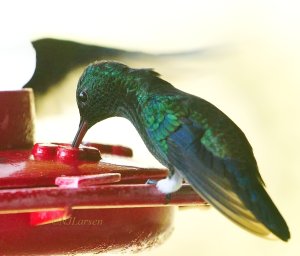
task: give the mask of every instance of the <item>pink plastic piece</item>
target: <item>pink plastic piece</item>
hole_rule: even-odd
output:
[[[121,180],[121,174],[119,173],[107,173],[103,174],[90,175],[74,176],[67,176],[57,177],[55,180],[55,184],[61,188],[76,188],[92,186],[104,184],[106,184],[118,182]]]
[[[71,217],[72,215],[72,213],[71,208],[67,207],[63,209],[53,210],[44,211],[32,212],[30,214],[30,225],[32,226],[43,225],[52,223],[65,220]]]

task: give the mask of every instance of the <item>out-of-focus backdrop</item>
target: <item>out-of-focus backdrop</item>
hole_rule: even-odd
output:
[[[0,13],[1,39],[0,45],[1,89],[3,85],[21,87],[29,81],[34,69],[35,57],[29,42],[48,37],[125,50],[127,53],[105,55],[134,67],[152,67],[176,87],[201,97],[213,103],[233,119],[245,133],[251,143],[268,191],[282,213],[290,227],[292,238],[288,243],[265,240],[251,235],[230,222],[213,209],[206,210],[196,209],[177,212],[173,234],[164,244],[136,255],[275,255],[297,255],[300,250],[299,188],[300,180],[299,164],[300,126],[299,116],[300,104],[300,5],[298,1],[235,1],[231,0],[193,1],[140,1],[136,0],[120,1],[88,1],[1,1]],[[77,67],[42,93],[36,93],[37,124],[36,137],[37,141],[71,141],[78,127],[79,117],[75,101],[75,88],[83,67]],[[125,120],[115,118],[96,125],[88,133],[85,140],[121,144],[132,147],[135,153],[134,160],[145,165],[158,166],[157,162],[149,153],[131,124]]]

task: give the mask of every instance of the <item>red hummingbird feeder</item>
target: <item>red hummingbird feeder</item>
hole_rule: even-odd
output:
[[[65,254],[98,253],[112,251],[133,251],[149,248],[164,241],[170,234],[173,229],[174,214],[178,206],[193,206],[206,204],[193,190],[187,183],[177,192],[168,197],[157,190],[155,185],[145,184],[148,179],[160,179],[165,177],[167,173],[165,169],[144,168],[116,165],[102,162],[100,157],[110,154],[126,157],[132,156],[131,149],[120,146],[103,145],[96,143],[87,143],[77,149],[67,144],[57,143],[44,144],[39,142],[34,145],[34,115],[33,92],[29,89],[14,91],[0,91],[0,255],[46,255]]]

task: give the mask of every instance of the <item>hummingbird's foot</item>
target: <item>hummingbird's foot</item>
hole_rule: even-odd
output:
[[[158,181],[157,180],[149,179],[148,179],[145,184],[154,185],[156,185]]]
[[[171,193],[167,193],[161,192],[165,194],[165,204],[169,204],[171,200],[172,195]],[[146,184],[152,185],[156,185],[157,187],[157,184],[159,181],[151,179],[148,179],[146,182]],[[162,181],[161,179],[160,181]]]
[[[173,175],[164,179],[158,181],[156,185],[157,188],[161,193],[168,194],[172,193],[180,189],[182,185],[182,181],[183,181],[182,177],[175,171]]]

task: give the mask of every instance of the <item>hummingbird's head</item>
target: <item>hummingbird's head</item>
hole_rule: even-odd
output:
[[[76,93],[76,97],[81,119],[79,129],[72,145],[76,147],[80,144],[83,137],[88,129],[98,122],[115,115],[116,109],[118,106],[119,99],[124,98],[122,84],[125,75],[129,68],[125,65],[117,62],[107,61],[101,61],[89,65],[84,71],[78,82]]]
[[[158,78],[159,74],[150,69],[133,69],[123,64],[112,61],[100,61],[89,65],[84,71],[79,80],[76,93],[77,104],[79,109],[81,120],[78,132],[72,144],[73,147],[78,147],[87,130],[95,124],[109,117],[120,115],[126,117],[127,108],[131,105],[138,99],[142,99],[141,95],[145,95],[147,92],[147,88],[158,84],[157,90],[163,90],[171,85],[164,81]]]

